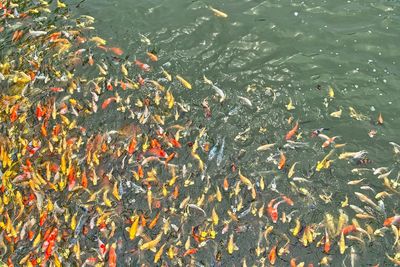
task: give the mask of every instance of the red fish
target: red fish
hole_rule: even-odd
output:
[[[148,150],[148,152],[156,156],[163,158],[167,158],[168,156],[166,152],[160,148],[152,148]]]
[[[198,249],[197,248],[194,248],[186,250],[184,254],[183,253],[183,257],[187,256],[188,255],[192,255],[197,253],[198,251]]]
[[[276,223],[278,219],[278,207],[281,203],[285,202],[284,200],[280,201],[275,204],[274,204],[277,198],[273,198],[269,203],[267,207],[267,212],[268,214],[271,218],[274,223]]]
[[[298,121],[297,121],[294,127],[286,134],[285,139],[285,140],[289,140],[295,135],[298,130],[299,126]]]

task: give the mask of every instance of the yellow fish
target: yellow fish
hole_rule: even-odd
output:
[[[334,92],[333,88],[331,87],[329,87],[329,89],[328,93],[330,98],[334,98],[335,93]]]
[[[176,75],[176,78],[180,81],[182,85],[188,89],[192,89],[192,85],[182,77],[178,75]]]
[[[289,103],[286,105],[285,105],[288,111],[289,110],[290,112],[290,110],[294,110],[295,108],[295,106],[294,106],[291,98],[289,98]]]
[[[132,224],[129,230],[129,234],[130,240],[133,240],[136,236],[137,231],[139,223],[139,216],[136,216],[135,219]]]
[[[162,235],[164,233],[160,232],[155,239],[147,242],[143,244],[139,247],[141,251],[142,250],[151,250],[161,241]]]

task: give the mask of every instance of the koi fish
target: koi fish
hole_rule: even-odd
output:
[[[212,11],[213,11],[214,15],[219,17],[226,18],[229,16],[225,13],[210,6],[207,7]]]
[[[394,225],[400,225],[400,215],[395,215],[395,216],[385,219],[383,225],[387,227],[387,226]]]
[[[299,125],[298,121],[297,121],[294,127],[286,134],[285,139],[285,140],[289,140],[297,133],[299,126]]]
[[[138,60],[136,60],[135,59],[134,64],[137,66],[142,70],[146,72],[149,72],[150,70],[150,66]]]
[[[182,85],[188,89],[192,89],[192,86],[189,82],[179,75],[176,75],[176,77],[180,82]]]
[[[155,62],[158,61],[158,57],[153,53],[149,52],[146,52],[147,56],[151,59],[150,60]]]
[[[268,204],[267,208],[267,212],[271,219],[272,219],[273,223],[276,223],[278,220],[278,207],[281,203],[285,202],[284,200],[280,201],[275,204],[274,204],[277,199],[278,198],[273,198]]]
[[[225,136],[222,141],[221,147],[219,152],[217,156],[216,162],[217,166],[220,166],[222,162],[224,153],[225,140]]]
[[[280,152],[280,161],[278,165],[278,169],[281,170],[285,167],[286,161],[286,157],[284,153],[282,152]]]
[[[115,97],[111,97],[105,100],[104,101],[101,106],[103,108],[101,109],[106,109],[113,101],[117,101],[117,98]]]

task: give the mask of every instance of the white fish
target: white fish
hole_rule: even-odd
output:
[[[220,166],[221,162],[222,163],[224,151],[225,141],[225,136],[222,141],[221,147],[218,156],[217,154],[217,158],[216,162],[217,166]]]
[[[29,34],[33,37],[39,37],[45,35],[47,35],[47,32],[45,31],[39,31],[29,30]]]
[[[238,96],[239,99],[243,101],[243,103],[249,106],[250,107],[252,107],[252,103],[248,98],[240,96]]]
[[[393,142],[389,142],[389,145],[390,143],[393,147],[394,152],[395,154],[399,154],[400,152],[400,145],[397,144]]]
[[[274,143],[270,144],[267,144],[259,146],[256,150],[259,151],[263,151],[267,150],[271,148],[276,144]]]
[[[220,97],[220,98],[219,102],[222,103],[226,98],[226,96],[222,89],[221,89],[218,87],[214,85],[212,85],[212,87],[215,91]]]
[[[203,74],[204,83],[208,84],[215,90],[217,94],[221,97],[220,102],[221,104],[226,98],[226,96],[222,89],[221,89],[215,85],[214,84],[211,80],[210,80],[204,75]]]

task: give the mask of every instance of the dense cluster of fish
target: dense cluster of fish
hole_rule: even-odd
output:
[[[252,153],[259,156],[272,151],[264,160],[271,170],[255,174],[226,153],[229,142],[224,135],[213,139],[208,134],[207,126],[195,126],[188,115],[193,107],[175,97],[181,90],[197,90],[183,75],[173,74],[169,64],[157,65],[158,55],[153,51],[137,53],[132,61],[120,47],[109,46],[107,41],[93,34],[93,18],[89,16],[71,17],[66,4],[60,1],[33,0],[29,1],[1,1],[0,122],[0,261],[7,266],[268,266],[340,266],[359,266],[360,256],[377,246],[385,246],[385,254],[368,264],[372,266],[400,265],[399,173],[395,175],[395,167],[374,167],[367,150],[346,152],[342,137],[330,135],[331,130],[324,128],[307,130],[304,123],[290,116],[295,107],[291,98],[286,106],[289,117],[287,133],[273,142],[262,144]],[[342,186],[350,186],[354,194],[338,201],[336,192],[312,190],[318,174],[332,172],[337,161],[348,161],[353,176],[376,175],[375,183],[367,183],[367,178],[343,179]],[[227,101],[224,89],[203,75],[203,82],[196,84],[214,91],[217,96],[201,101],[201,109],[207,121],[212,118],[212,107]],[[301,158],[292,156],[294,151],[306,150],[310,142],[316,142],[326,154],[304,174]],[[124,114],[127,123],[115,129],[89,127],[88,120],[112,120],[110,109]],[[314,218],[304,211],[316,209],[317,203],[330,204],[330,212],[320,211]],[[383,117],[380,113],[369,135],[372,139],[383,124]],[[252,108],[253,102],[243,95],[231,101]],[[370,119],[350,106],[349,115],[356,120]],[[212,7],[207,7],[218,17],[225,20],[229,15]],[[249,128],[237,135],[234,142],[248,139]],[[400,156],[400,145],[391,141],[394,157]],[[218,175],[211,174],[207,167],[214,164],[221,170]],[[334,119],[343,116],[341,109],[330,114]],[[334,88],[328,88],[328,97],[332,100],[335,96]],[[142,34],[141,41],[148,46],[152,41]],[[236,158],[247,151],[241,150]],[[387,211],[388,202],[393,209]]]

